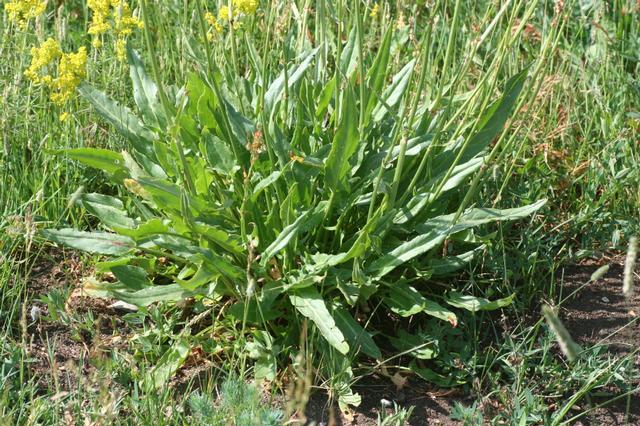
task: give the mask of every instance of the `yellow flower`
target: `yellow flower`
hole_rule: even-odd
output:
[[[258,0],[233,0],[233,5],[238,11],[248,15],[256,12],[259,2]]]
[[[115,46],[116,55],[119,61],[124,61],[126,57],[126,41],[124,38],[120,38],[116,41]]]
[[[230,10],[228,6],[224,5],[222,6],[221,6],[218,12],[218,19],[221,21],[228,21],[232,19],[233,17],[230,12]]]
[[[105,33],[111,29],[111,25],[108,21],[111,5],[110,0],[88,0],[87,3],[88,8],[92,11],[92,21],[87,32],[95,37]]]
[[[33,47],[31,50],[32,61],[29,67],[25,72],[25,76],[37,84],[49,84],[51,79],[49,75],[41,75],[42,70],[47,67],[60,57],[62,54],[59,43],[55,40],[49,37],[40,47]]]
[[[62,54],[58,67],[58,76],[51,82],[51,88],[55,91],[51,95],[51,101],[58,105],[63,105],[71,98],[80,82],[86,77],[86,73],[87,51],[85,47],[81,47],[76,53],[66,53]]]
[[[85,78],[86,74],[87,51],[85,47],[81,47],[76,53],[63,53],[58,42],[50,38],[39,47],[35,47],[31,49],[32,61],[29,67],[25,72],[26,77],[33,81],[34,83],[48,87],[51,91],[50,100],[57,105],[63,105],[71,98],[80,82]],[[54,72],[57,66],[57,73]]]
[[[377,3],[375,3],[370,13],[370,17],[375,19],[378,15],[379,11],[379,4]]]
[[[10,20],[18,24],[21,28],[25,28],[27,25],[29,20],[35,18],[43,13],[46,9],[47,2],[40,0],[15,0],[5,3],[4,7]]]
[[[61,113],[59,117],[59,119],[61,122],[65,122],[66,121],[70,118],[70,114],[69,113],[65,111],[66,112]]]
[[[205,15],[205,21],[218,33],[222,33],[223,29],[222,25],[220,23],[216,17],[210,12],[206,12]],[[214,39],[214,35],[212,32],[208,32],[207,34],[207,38],[210,42]]]
[[[94,36],[92,46],[97,49],[103,45],[100,36],[113,30],[117,38],[115,44],[116,57],[120,60],[124,60],[125,54],[126,38],[132,34],[135,29],[144,29],[144,23],[137,17],[133,16],[130,5],[125,0],[88,0],[87,4],[92,13],[92,21],[88,33]]]
[[[119,0],[112,0],[113,11],[115,26],[115,31],[118,36],[127,36],[131,34],[134,29],[143,29],[145,24],[138,18],[133,16],[130,6],[126,2]]]

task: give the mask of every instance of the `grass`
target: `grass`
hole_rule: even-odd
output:
[[[94,275],[98,281],[124,280],[99,256],[54,251],[39,231],[53,228],[114,229],[90,205],[86,194],[99,193],[122,199],[127,215],[168,218],[178,230],[190,206],[136,201],[122,181],[73,161],[74,155],[54,155],[58,149],[99,148],[130,151],[140,163],[139,150],[100,115],[96,95],[83,86],[80,96],[67,105],[72,120],[61,122],[44,89],[31,85],[21,74],[30,62],[29,46],[55,35],[69,51],[91,43],[85,32],[92,15],[83,1],[65,2],[23,30],[0,17],[0,128],[3,141],[0,193],[0,321],[2,325],[0,417],[5,424],[80,422],[165,424],[220,423],[232,416],[242,425],[246,416],[264,416],[265,425],[285,419],[306,399],[312,387],[330,390],[344,409],[357,400],[349,385],[382,367],[442,387],[454,386],[475,397],[476,405],[456,405],[452,416],[471,425],[483,421],[513,424],[562,424],[598,405],[590,399],[615,389],[604,401],[637,391],[638,371],[633,352],[622,358],[611,358],[603,345],[589,348],[574,362],[565,361],[539,314],[540,303],[563,301],[561,267],[608,251],[626,251],[630,237],[639,233],[640,201],[637,140],[640,132],[640,86],[637,80],[640,40],[639,7],[633,2],[435,2],[429,8],[409,2],[381,3],[375,15],[372,2],[310,0],[294,2],[268,1],[217,36],[195,6],[177,0],[146,5],[145,30],[133,33],[128,44],[141,54],[140,66],[157,85],[155,104],[145,107],[133,93],[141,87],[129,79],[129,65],[117,60],[109,34],[101,51],[91,52],[86,83],[132,109],[170,149],[162,169],[192,200],[223,205],[230,234],[244,245],[239,254],[225,254],[229,265],[245,272],[228,294],[195,294],[196,304],[148,301],[141,310],[116,319],[66,306],[80,276]],[[280,319],[255,320],[254,308],[267,296],[262,282],[299,279],[310,254],[336,255],[348,249],[354,235],[372,235],[364,253],[346,262],[347,273],[376,275],[368,267],[420,232],[413,225],[450,212],[457,223],[473,207],[510,208],[548,199],[540,213],[513,224],[503,222],[453,236],[375,284],[381,289],[365,304],[352,308],[339,285],[320,288],[323,301],[369,318],[356,325],[379,346],[380,357],[350,349],[342,356],[340,338],[333,342],[313,318],[284,299],[275,309]],[[487,144],[484,164],[448,192],[447,182],[465,156],[459,145],[473,147],[491,105],[507,91],[509,79],[528,66],[524,89]],[[405,309],[393,301],[394,288],[404,280],[454,314],[459,327],[425,315],[403,320]],[[140,256],[130,266],[143,269],[155,287],[190,273],[177,267],[189,257],[163,247]],[[367,229],[380,217],[403,210],[419,193],[436,194],[416,221],[379,235]],[[497,313],[451,308],[445,288],[476,300],[516,298],[502,310],[513,326],[502,330]],[[196,106],[175,112],[174,92],[180,87],[210,96],[215,124]],[[241,384],[256,377],[269,377],[271,396],[288,395],[289,403],[274,410],[259,403],[259,391]],[[455,273],[434,276],[434,263],[480,246],[472,260]],[[190,129],[181,117],[194,119],[217,138],[210,141],[215,157],[188,141]],[[89,360],[62,366],[58,362],[61,329],[72,347],[86,346]],[[302,230],[280,248],[284,232],[302,213],[319,207],[318,225]],[[59,266],[64,277],[42,292],[32,287],[42,265]],[[253,124],[248,140],[237,136],[237,119],[215,100],[223,98]],[[416,62],[405,88],[391,96],[385,89],[412,58]],[[394,414],[381,414],[378,424],[400,424],[412,414],[399,407]],[[292,72],[308,50],[320,46],[303,77]],[[325,163],[323,173],[310,173],[296,159],[314,157]],[[204,374],[178,381],[183,364],[205,365]],[[252,245],[273,255],[274,263],[252,264]],[[251,159],[243,146],[259,131],[263,140]],[[432,144],[406,149],[411,137],[429,135]],[[377,60],[389,27],[389,57]],[[336,146],[344,140],[354,141],[340,148],[320,156],[321,146]],[[267,89],[280,75],[284,83],[276,96]],[[309,182],[308,195],[294,199],[290,195]],[[240,307],[235,317],[223,315],[234,303]],[[353,172],[354,160],[372,172]],[[487,408],[487,401],[498,401],[500,413]],[[196,245],[205,249],[211,242],[198,236]],[[219,5],[209,1],[205,6],[214,13]],[[44,313],[34,320],[34,305]],[[191,240],[191,231],[175,231]],[[398,154],[385,156],[395,144]],[[263,190],[253,201],[248,193]],[[163,386],[150,386],[150,377]]]

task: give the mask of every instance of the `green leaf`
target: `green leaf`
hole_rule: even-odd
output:
[[[500,99],[491,104],[484,113],[479,123],[479,131],[471,137],[465,156],[464,160],[474,157],[481,152],[499,135],[511,113],[522,89],[528,73],[528,67],[509,79],[505,86],[504,92]]]
[[[405,352],[419,359],[432,359],[438,356],[438,340],[432,336],[419,333],[415,335],[407,333],[405,330],[399,329],[397,337],[390,337],[391,342],[398,351]]]
[[[415,228],[420,235],[400,245],[372,263],[368,269],[376,278],[380,278],[387,274],[403,263],[427,252],[441,243],[450,235],[478,226],[492,222],[518,219],[531,215],[539,209],[546,203],[546,198],[530,205],[518,208],[500,210],[480,208],[471,209],[462,214],[457,223],[453,223],[456,214],[445,215],[434,218]]]
[[[381,97],[381,102],[378,103],[373,112],[373,119],[377,122],[383,119],[388,112],[387,107],[394,107],[400,102],[407,88],[412,75],[415,59],[408,63],[393,77],[391,85],[387,87]]]
[[[309,210],[300,215],[293,223],[284,228],[272,243],[263,251],[261,263],[264,267],[270,259],[272,257],[285,247],[302,231],[313,227],[317,225],[321,219],[326,204],[321,203],[314,209]]]
[[[274,171],[266,177],[260,180],[255,186],[252,194],[251,195],[251,200],[255,202],[260,194],[268,187],[278,180],[283,172],[280,171]]]
[[[346,310],[339,308],[335,308],[333,313],[337,326],[343,333],[351,348],[356,350],[360,350],[367,355],[377,360],[381,359],[382,355],[380,350],[377,346],[369,333],[363,329],[360,325]]]
[[[217,137],[211,134],[204,134],[200,146],[205,158],[207,162],[214,170],[227,176],[233,175],[239,168],[233,153],[229,147]]]
[[[515,297],[515,293],[509,296],[501,299],[490,301],[484,298],[480,298],[468,295],[464,295],[458,292],[453,291],[449,292],[445,300],[450,305],[458,308],[465,309],[472,312],[495,310],[511,305]]]
[[[280,99],[284,90],[285,78],[284,70],[271,84],[265,94],[264,105],[264,109],[270,117],[276,104]],[[288,67],[288,87],[292,88],[295,83],[302,77],[311,64],[312,61],[320,47],[320,46],[300,56],[300,64],[296,66],[292,65]]]
[[[154,367],[147,373],[143,382],[148,389],[160,389],[164,387],[173,375],[184,363],[191,351],[191,348],[186,339],[179,339],[165,352]]]
[[[48,240],[90,253],[113,255],[121,255],[127,253],[135,247],[135,243],[132,239],[128,237],[110,233],[98,232],[90,232],[80,231],[73,229],[67,228],[58,230],[50,229],[42,231],[43,236]]]
[[[146,238],[152,237],[169,232],[169,227],[159,218],[153,218],[146,222],[140,224],[134,228],[125,228],[113,227],[112,229],[118,233],[132,238],[137,241]]]
[[[73,149],[55,150],[51,153],[58,154],[63,154],[88,166],[102,170],[110,174],[114,174],[119,171],[124,170],[124,159],[121,154],[110,150],[97,148],[75,148]]]
[[[325,181],[328,188],[334,191],[343,190],[346,188],[346,176],[349,170],[349,160],[357,150],[359,141],[358,130],[358,121],[355,98],[351,89],[346,94],[344,110],[342,116],[342,120],[332,143],[331,149],[325,165]]]
[[[134,228],[136,224],[134,220],[128,217],[122,202],[118,198],[95,193],[84,194],[80,197],[79,201],[87,211],[99,218],[102,223],[111,229],[118,228]]]
[[[397,282],[390,285],[387,294],[383,299],[384,303],[394,312],[404,317],[408,317],[423,312],[429,315],[449,322],[455,327],[457,324],[457,318],[455,314],[437,303],[427,299],[423,296],[414,288],[403,282]]]
[[[432,277],[445,276],[460,270],[468,265],[477,253],[485,249],[486,245],[482,245],[475,249],[456,256],[448,256],[444,258],[435,258],[427,261],[427,267],[432,273]]]
[[[327,308],[321,296],[314,287],[307,287],[306,288],[295,290],[289,296],[292,305],[304,316],[312,321],[326,340],[330,344],[341,353],[345,356],[349,351],[349,346],[345,340],[345,337],[337,326],[333,318]]]
[[[351,76],[355,70],[358,62],[358,51],[356,41],[356,26],[353,27],[349,34],[347,42],[342,51],[340,59],[340,69],[342,73],[346,78],[348,80]]]
[[[421,192],[415,195],[396,215],[394,219],[394,223],[399,224],[403,224],[416,217],[427,205],[431,205],[436,198],[434,192]],[[440,196],[466,182],[470,175],[477,171],[481,167],[484,162],[484,157],[476,157],[465,163],[454,168],[451,176],[443,186],[441,190]],[[441,179],[440,175],[433,181]]]
[[[144,198],[153,200],[154,203],[164,209],[171,209],[177,212],[182,212],[182,196],[185,190],[177,185],[167,180],[157,178],[145,177],[139,177],[135,182],[142,188],[143,192],[138,194]],[[187,196],[189,209],[194,216],[196,216],[203,212],[205,208],[205,202],[199,198]]]
[[[108,98],[105,94],[86,83],[82,83],[78,89],[81,95],[91,103],[97,111],[101,117],[111,124],[124,136],[131,142],[133,147],[139,152],[146,155],[154,159],[153,142],[158,137],[143,126],[140,120],[127,108]]]
[[[158,95],[158,89],[155,83],[146,73],[143,62],[136,51],[127,46],[127,56],[130,70],[130,77],[132,82],[134,99],[145,121],[157,127],[166,126],[166,118],[161,110]]]
[[[390,54],[391,41],[393,32],[393,27],[391,24],[387,29],[381,44],[378,49],[378,52],[370,69],[368,70],[367,75],[369,88],[368,93],[369,93],[368,98],[365,116],[365,127],[369,124],[372,112],[378,100],[374,94],[381,93],[387,73]]]
[[[145,270],[139,267],[130,265],[115,265],[110,268],[110,270],[117,279],[121,283],[128,289],[136,291],[141,290],[152,285]]]
[[[141,307],[145,307],[154,303],[164,301],[171,302],[175,302],[186,299],[188,297],[193,296],[193,292],[185,290],[178,284],[170,284],[168,285],[154,285],[134,292],[128,291],[113,290],[109,291],[113,296],[113,297],[128,303]]]

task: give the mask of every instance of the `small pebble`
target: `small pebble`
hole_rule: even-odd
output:
[[[602,302],[607,303],[611,302],[610,301],[606,296],[601,298]]]

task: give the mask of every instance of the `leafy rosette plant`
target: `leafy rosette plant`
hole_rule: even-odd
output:
[[[76,201],[99,220],[103,229],[94,233],[71,229],[44,230],[48,240],[111,258],[99,265],[100,271],[113,273],[116,282],[89,281],[85,289],[92,294],[113,297],[142,308],[158,302],[174,303],[189,298],[220,308],[219,315],[242,326],[248,355],[256,360],[256,376],[274,379],[276,361],[295,352],[301,336],[317,336],[315,348],[346,362],[344,383],[350,382],[352,357],[358,353],[382,361],[375,321],[361,322],[357,313],[385,309],[399,317],[432,316],[453,328],[458,324],[456,309],[494,309],[510,304],[513,297],[492,301],[428,286],[429,278],[464,269],[487,241],[474,231],[492,222],[519,220],[541,209],[545,200],[512,209],[468,208],[478,186],[477,178],[512,113],[527,78],[527,68],[492,90],[493,99],[478,111],[472,122],[450,129],[459,111],[468,106],[464,97],[433,114],[433,102],[425,98],[426,50],[390,75],[393,31],[388,29],[375,55],[364,55],[355,28],[338,51],[335,69],[314,66],[326,62],[324,45],[305,51],[272,76],[256,55],[251,57],[247,80],[230,77],[209,60],[207,71],[191,74],[183,88],[165,88],[147,75],[140,57],[129,49],[128,58],[137,114],[86,83],[79,90],[99,114],[130,142],[123,153],[90,147],[66,150],[63,154],[105,172],[129,193],[124,199],[98,194],[81,194]],[[359,403],[346,386],[335,386],[342,405]],[[444,243],[459,240],[460,253],[442,253]],[[174,358],[184,359],[189,351],[180,350]]]

